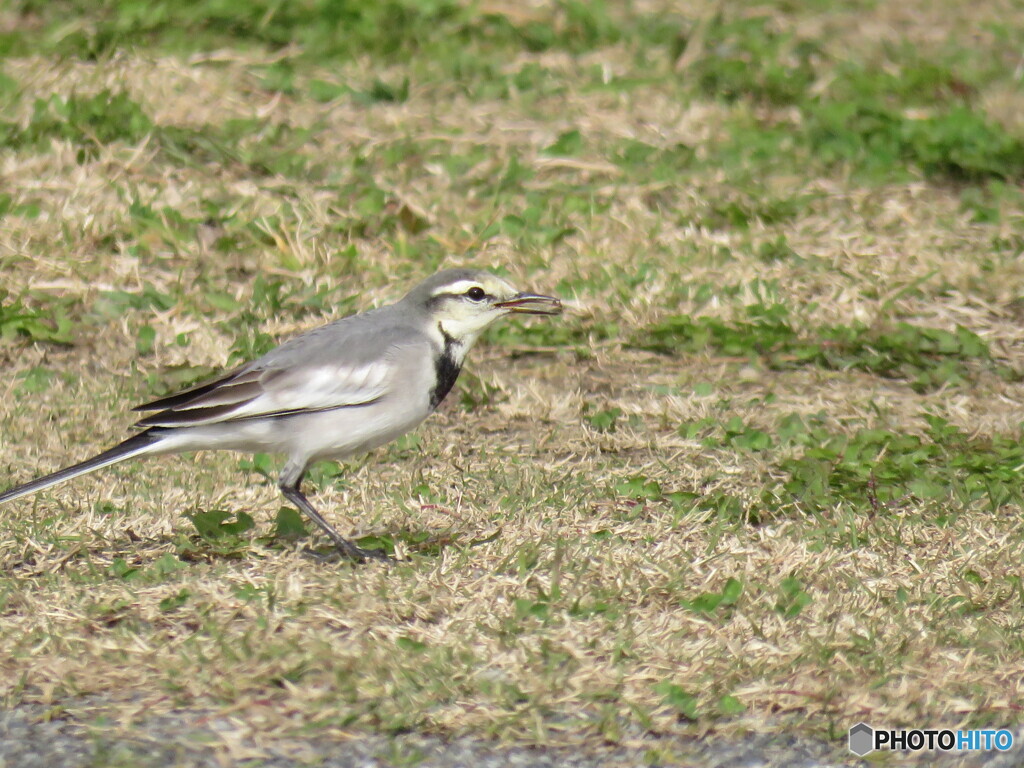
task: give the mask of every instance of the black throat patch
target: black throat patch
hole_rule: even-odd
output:
[[[438,328],[444,340],[444,347],[442,353],[435,360],[435,385],[430,394],[430,405],[432,410],[436,409],[450,391],[458,378],[461,368],[460,364],[456,361],[454,349],[457,343],[454,338],[447,333],[439,322]]]

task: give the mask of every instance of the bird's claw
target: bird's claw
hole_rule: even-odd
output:
[[[348,542],[343,543],[345,544],[338,543],[338,549],[341,555],[355,562],[360,563],[370,560],[375,560],[388,563],[395,562],[395,558],[387,553],[384,549],[364,549]]]

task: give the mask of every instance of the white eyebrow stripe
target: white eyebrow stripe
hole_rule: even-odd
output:
[[[463,293],[474,287],[480,287],[486,291],[486,289],[480,282],[473,280],[461,280],[454,283],[441,286],[434,291],[433,296],[455,293],[456,294]]]

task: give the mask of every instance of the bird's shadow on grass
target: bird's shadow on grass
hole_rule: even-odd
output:
[[[452,530],[438,531],[419,529],[402,529],[396,532],[371,535],[353,539],[353,543],[364,550],[381,552],[390,558],[414,556],[432,558],[438,558],[448,547],[472,544],[463,534]],[[328,545],[309,550],[309,554],[319,560],[328,561],[344,559],[343,555],[334,547]]]
[[[323,536],[310,534],[303,526],[284,531],[280,525],[265,535],[254,535],[250,516],[244,514],[228,516],[216,510],[213,514],[192,512],[185,514],[195,527],[192,531],[182,528],[168,534],[151,537],[137,534],[130,527],[124,530],[127,540],[121,537],[98,539],[90,544],[61,542],[45,559],[30,553],[18,561],[5,563],[2,570],[8,574],[17,572],[24,576],[60,570],[91,555],[110,557],[119,568],[135,571],[167,556],[188,563],[262,559],[275,554],[299,550],[302,554],[321,562],[350,562]],[[378,550],[392,559],[438,559],[447,548],[470,548],[492,541],[500,536],[500,530],[483,538],[475,537],[476,531],[440,530],[404,528],[396,531],[360,537],[352,541],[363,550]]]
[[[221,509],[185,514],[195,528],[195,533],[190,536],[188,550],[198,547],[204,557],[236,558],[245,556],[254,540],[251,533],[256,526],[253,516],[245,512],[229,513]],[[446,547],[461,543],[462,535],[449,529],[441,531],[408,528],[355,538],[352,543],[364,551],[381,553],[384,559],[393,559],[397,556],[416,555],[430,557],[438,557]],[[255,541],[272,550],[305,547],[308,554],[321,561],[347,558],[333,546],[325,542],[322,537],[310,538],[311,528],[296,510],[289,507],[281,507],[271,530],[265,535],[255,537]]]

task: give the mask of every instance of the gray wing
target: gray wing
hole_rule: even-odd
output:
[[[159,411],[138,421],[137,427],[184,427],[365,405],[380,399],[388,393],[396,375],[395,350],[412,345],[430,342],[413,328],[392,325],[375,313],[382,322],[367,322],[368,313],[333,323],[297,337],[257,360],[233,371],[221,378],[135,409]]]

